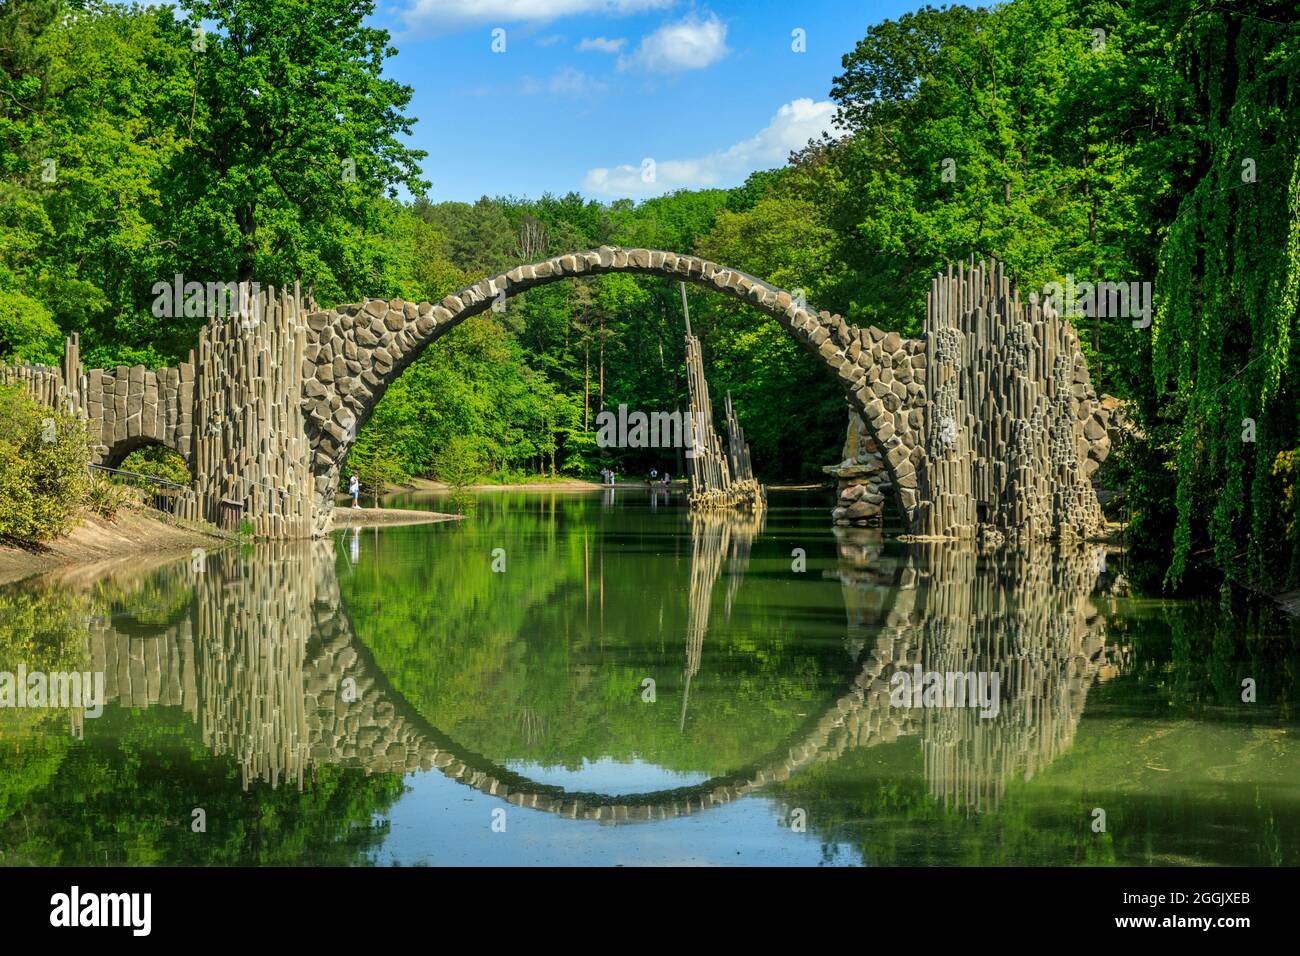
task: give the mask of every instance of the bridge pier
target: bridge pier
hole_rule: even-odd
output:
[[[311,538],[315,529],[316,496],[312,493],[311,450],[305,434],[302,411],[304,355],[309,335],[295,297],[271,289],[250,299],[250,311],[212,320],[200,333],[194,406],[194,488],[209,521],[216,521],[222,500],[239,502],[257,538]]]
[[[883,460],[882,452],[857,411],[850,405],[848,409],[848,427],[840,463],[822,468],[823,472],[836,479],[836,504],[831,515],[834,523],[839,526],[851,525],[876,527],[882,523],[888,502],[893,499],[895,490]]]

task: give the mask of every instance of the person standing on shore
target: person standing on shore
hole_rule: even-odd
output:
[[[354,472],[349,479],[349,491],[353,500],[352,506],[355,510],[360,507],[359,502],[360,484],[358,475]]]

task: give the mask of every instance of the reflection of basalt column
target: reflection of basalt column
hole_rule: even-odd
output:
[[[111,616],[96,616],[88,620],[88,644],[91,671],[104,673],[104,700],[122,707],[180,706],[193,715],[197,709],[194,646],[194,619],[188,611],[175,623],[153,626],[129,622],[123,613],[114,608]],[[153,571],[147,582],[161,593],[187,587],[186,565],[175,563]],[[131,593],[131,583],[117,580],[111,573],[96,584],[96,590],[117,602],[122,592]]]
[[[933,795],[947,806],[987,810],[996,808],[1011,777],[1030,778],[1070,746],[1092,679],[1106,659],[1102,621],[1090,599],[1097,567],[1091,550],[1071,548],[1057,552],[1047,544],[981,553],[963,545],[914,544],[901,565],[860,560],[867,543],[841,542],[841,575],[852,630],[876,636],[861,659],[865,705],[851,713],[829,743],[825,757],[915,731],[921,735],[926,775]],[[982,676],[991,693],[991,674],[998,674],[997,714],[982,718],[979,705],[896,707],[887,701],[895,673]]]
[[[304,703],[304,657],[311,634],[311,608],[315,578],[311,547],[303,543],[277,543],[269,560],[264,552],[255,560],[243,560],[230,552],[211,557],[199,581],[197,606],[198,664],[201,691],[200,722],[206,744],[215,755],[231,754],[241,766],[245,788],[255,778],[274,785],[295,780],[301,789],[308,742]]]
[[[735,513],[723,511],[705,511],[691,513],[692,549],[688,630],[686,642],[686,659],[680,728],[684,726],[691,679],[698,671],[710,615],[712,590],[720,574],[723,558],[728,559],[729,575],[725,611],[728,618],[735,597],[745,573],[753,540],[762,530],[764,513]]]
[[[998,551],[978,556],[971,550],[929,549],[920,583],[927,616],[923,663],[924,670],[999,677],[995,717],[982,717],[977,706],[924,709],[923,735],[927,775],[933,795],[947,805],[989,810],[997,806],[1011,777],[1031,778],[1069,748],[1104,647],[1103,624],[1089,597],[1096,577],[1091,553],[1072,548],[1055,555],[1045,545],[1030,548]]]
[[[308,749],[304,663],[312,630],[312,608],[321,582],[319,549],[324,547],[327,560],[333,556],[325,542],[279,542],[262,546],[247,557],[231,550],[209,555],[199,569],[180,561],[154,571],[145,581],[165,594],[188,588],[192,596],[182,619],[168,626],[152,628],[130,623],[121,616],[91,621],[90,654],[93,669],[105,672],[105,699],[123,707],[180,706],[198,722],[206,748],[216,756],[229,755],[239,763],[245,788],[255,779],[273,785],[293,781],[301,788]],[[337,586],[330,563],[328,579],[337,606]]]

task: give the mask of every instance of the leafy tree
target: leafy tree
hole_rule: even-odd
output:
[[[1296,82],[1300,45],[1296,14],[1256,17],[1245,10],[1203,9],[1188,2],[1174,5],[1178,10],[1148,12],[1179,24],[1171,52],[1186,81],[1166,90],[1166,107],[1189,126],[1198,162],[1185,178],[1179,205],[1159,253],[1158,306],[1153,328],[1152,373],[1159,403],[1159,437],[1169,442],[1175,479],[1173,549],[1165,581],[1177,585],[1188,571],[1191,554],[1203,544],[1212,549],[1214,565],[1227,580],[1265,588],[1300,579],[1300,537],[1284,528],[1279,485],[1271,474],[1277,455],[1300,444],[1300,425],[1296,413],[1300,374],[1295,347],[1300,316],[1300,83]],[[1142,527],[1159,526],[1160,512],[1142,514]],[[1146,466],[1147,481],[1154,485],[1158,458]]]
[[[454,436],[434,455],[434,474],[455,489],[461,489],[468,485],[481,475],[483,470],[483,463],[473,442],[464,436]]]
[[[370,492],[374,507],[379,507],[379,498],[386,493],[389,485],[399,482],[405,477],[400,464],[396,457],[384,449],[378,449],[354,465],[358,473],[362,488]]]
[[[404,186],[417,194],[427,187],[417,165],[425,154],[403,146],[398,136],[409,134],[414,121],[403,114],[413,91],[382,76],[383,59],[395,54],[386,32],[363,25],[375,6],[370,0],[184,0],[193,27],[204,21],[216,25],[193,60],[195,106],[191,143],[176,170],[184,199],[186,246],[201,260],[221,264],[227,275],[243,280],[311,276],[327,266],[338,281],[348,263],[334,259],[328,236],[342,219],[359,224],[350,233],[374,225],[376,207],[368,198]]]
[[[0,289],[0,360],[54,365],[58,361],[62,336],[49,311],[39,302],[17,291]]]

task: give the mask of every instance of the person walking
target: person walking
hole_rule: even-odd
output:
[[[349,492],[353,499],[352,508],[356,509],[360,507],[359,502],[360,484],[358,475],[354,472],[349,479]]]

